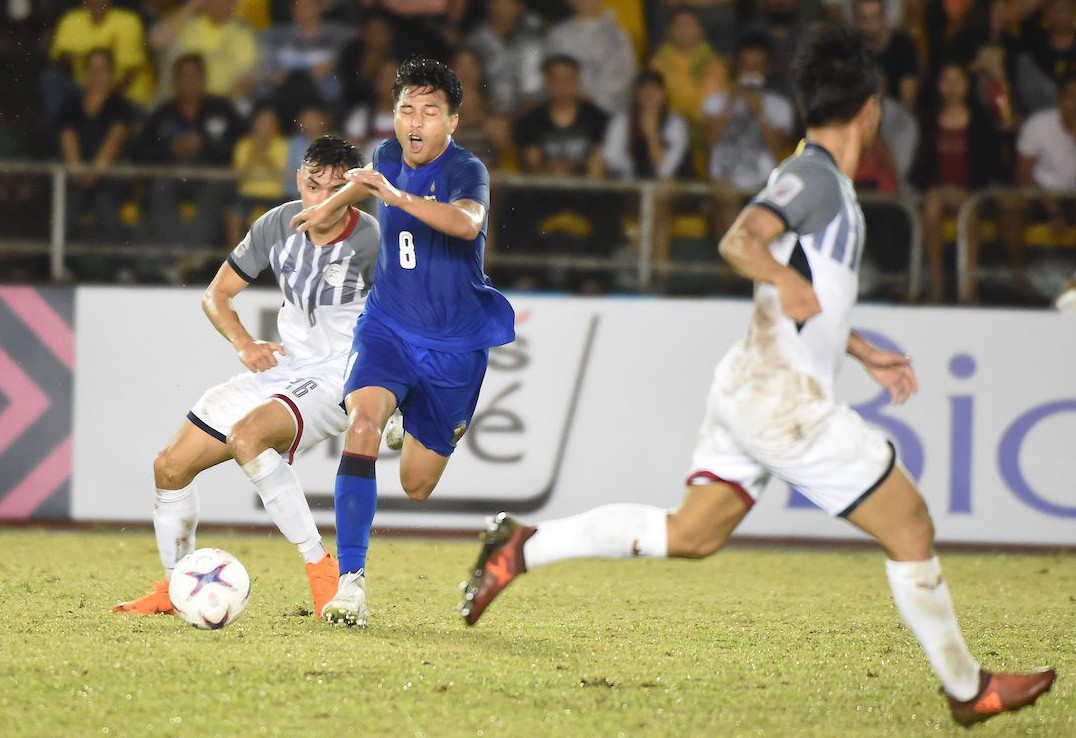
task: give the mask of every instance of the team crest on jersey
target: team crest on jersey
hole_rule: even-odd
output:
[[[466,431],[468,426],[467,421],[462,421],[455,426],[453,434],[452,443],[455,444],[460,440]]]
[[[766,198],[780,206],[787,206],[804,188],[805,184],[802,178],[794,174],[788,173],[781,175],[770,187]]]
[[[339,263],[331,263],[323,270],[323,278],[326,283],[334,287],[339,287],[344,283],[345,275],[345,270]]]
[[[435,182],[432,182],[430,188],[430,194],[424,197],[423,199],[428,200],[436,200],[435,189]]]

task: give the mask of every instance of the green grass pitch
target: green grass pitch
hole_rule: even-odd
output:
[[[198,543],[228,549],[243,561],[254,579],[252,601],[240,621],[220,631],[197,631],[173,616],[129,617],[108,612],[117,600],[141,594],[160,573],[153,538],[146,532],[60,532],[0,528],[0,736],[227,736],[286,735],[443,736],[880,736],[968,735],[953,723],[924,657],[892,606],[880,552],[733,548],[704,561],[565,562],[528,573],[509,588],[474,629],[465,628],[455,611],[459,582],[478,551],[476,542],[374,538],[370,564],[371,625],[365,630],[332,629],[313,619],[300,558],[280,536],[203,531]],[[987,667],[1023,669],[1050,663],[1060,671],[1054,690],[1033,707],[974,728],[980,736],[1076,736],[1076,562],[1071,555],[952,554],[942,560],[970,649]]]

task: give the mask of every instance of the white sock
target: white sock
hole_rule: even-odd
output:
[[[906,623],[923,647],[934,670],[949,695],[958,700],[964,701],[974,698],[978,691],[980,666],[968,651],[957,623],[949,591],[942,575],[939,560],[935,557],[924,561],[886,561],[886,571],[897,607]]]
[[[199,502],[196,483],[192,481],[187,487],[177,490],[157,489],[153,513],[154,528],[160,559],[166,571],[166,579],[170,577],[177,561],[194,550],[196,529],[198,521]]]
[[[270,517],[288,541],[296,545],[306,563],[316,563],[324,557],[326,552],[301,485],[294,472],[277,451],[269,448],[241,467],[257,490]]]
[[[524,560],[528,569],[565,559],[596,557],[613,558],[628,558],[636,556],[663,558],[667,556],[667,510],[640,504],[610,504],[571,517],[540,523],[534,535],[524,543]]]

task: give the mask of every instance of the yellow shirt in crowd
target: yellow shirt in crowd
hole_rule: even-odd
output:
[[[239,82],[252,71],[259,57],[255,33],[244,22],[232,21],[221,24],[214,24],[206,16],[199,14],[191,19],[183,26],[174,42],[170,62],[181,55],[189,53],[201,54],[206,61],[207,90],[210,94],[228,97]],[[162,71],[162,88],[166,71],[170,75],[170,68]]]
[[[89,11],[84,7],[71,10],[63,15],[57,27],[50,49],[50,57],[54,60],[66,55],[71,58],[75,80],[81,87],[83,80],[85,55],[90,51],[99,48],[111,49],[115,62],[117,82],[132,69],[137,71],[125,94],[129,99],[145,106],[153,98],[154,88],[152,72],[148,64],[142,22],[136,14],[126,9],[113,8],[108,11],[101,23],[95,23]]]
[[[239,140],[233,153],[233,170],[244,173],[238,181],[238,192],[240,196],[256,200],[284,200],[283,175],[288,163],[288,141],[283,135],[277,135],[272,138],[268,146],[258,149],[252,136],[246,135]]]

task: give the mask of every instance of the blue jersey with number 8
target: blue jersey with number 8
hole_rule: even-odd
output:
[[[365,310],[413,345],[439,350],[466,351],[506,344],[514,340],[514,312],[506,298],[493,288],[483,269],[486,223],[474,240],[456,238],[436,230],[402,210],[378,202],[378,217],[381,227],[381,244],[373,287]],[[450,140],[447,150],[433,161],[416,169],[404,164],[400,143],[393,138],[382,143],[373,154],[373,166],[395,187],[414,196],[448,203],[469,198],[489,208],[489,174],[479,159]]]

